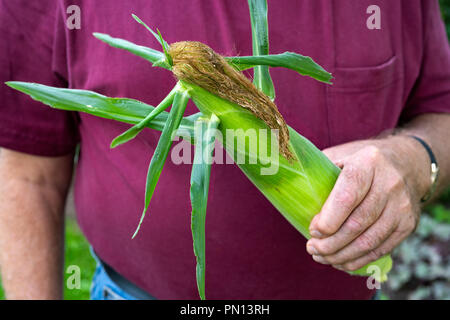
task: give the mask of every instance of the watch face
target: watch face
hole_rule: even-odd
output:
[[[432,163],[431,166],[431,178],[432,188],[434,184],[435,184],[439,174],[440,169],[437,163]]]
[[[439,171],[440,171],[439,167],[436,162],[432,162],[431,167],[431,175],[430,179],[431,181],[431,185],[428,191],[425,195],[421,200],[422,203],[425,202],[430,199],[436,188],[437,184],[437,180],[439,175]]]

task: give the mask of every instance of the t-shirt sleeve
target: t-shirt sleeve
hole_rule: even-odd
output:
[[[56,22],[58,1],[50,0],[31,1],[27,0],[0,0],[0,33],[2,38],[0,45],[0,147],[36,155],[47,156],[58,156],[67,154],[73,151],[78,141],[76,113],[52,109],[5,85],[5,81],[23,81],[39,83],[51,86],[65,87],[67,82],[62,75],[54,70],[54,65],[60,65],[64,57],[54,57],[55,51],[59,54],[64,50],[55,50],[56,46],[61,45],[55,40],[56,32]]]
[[[422,3],[424,22],[424,48],[421,68],[419,77],[405,107],[402,117],[406,121],[418,115],[425,113],[450,113],[450,48],[441,14],[438,1],[436,0],[424,0]]]

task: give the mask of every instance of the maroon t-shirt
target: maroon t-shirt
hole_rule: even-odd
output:
[[[322,148],[375,135],[421,113],[434,112],[450,112],[450,58],[449,49],[437,1],[347,0],[335,1],[323,0],[269,1],[270,53],[295,51],[312,57],[335,77],[333,86],[326,85],[284,69],[271,69],[277,95],[276,103],[290,126]],[[58,156],[72,152],[79,139],[81,150],[76,172],[75,195],[78,220],[85,235],[99,256],[121,274],[159,299],[196,299],[195,266],[190,225],[189,185],[191,165],[166,163],[138,237],[131,239],[143,208],[146,171],[160,133],[147,128],[134,140],[113,150],[109,148],[110,141],[130,125],[88,115],[53,110],[1,84],[0,89],[0,146],[41,156]],[[156,106],[176,82],[168,70],[152,67],[148,62],[127,52],[109,47],[92,36],[92,32],[102,32],[160,50],[156,40],[130,17],[133,12],[153,27],[158,27],[167,41],[196,40],[204,42],[223,55],[251,55],[251,33],[247,2],[231,0],[211,1],[207,0],[65,1],[0,0],[0,81],[19,80],[95,91],[109,96],[135,98]],[[209,299],[368,299],[374,292],[366,288],[366,278],[357,277],[314,262],[305,250],[305,240],[258,191],[235,165],[213,165],[206,226],[206,292]],[[81,8],[81,30],[66,28],[67,7],[74,4]],[[381,7],[380,29],[368,29],[366,22],[370,15],[365,12],[372,3]],[[191,103],[186,114],[198,112]]]

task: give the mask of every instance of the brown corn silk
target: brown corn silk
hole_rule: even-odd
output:
[[[235,69],[220,55],[203,43],[190,41],[171,43],[168,54],[172,57],[173,63],[172,71],[178,80],[182,80],[196,85],[222,98],[235,103],[250,111],[258,118],[265,122],[269,128],[278,130],[279,145],[281,154],[288,159],[295,158],[289,148],[289,131],[286,123],[276,106],[268,97],[254,86],[252,82],[248,79],[240,72]]]

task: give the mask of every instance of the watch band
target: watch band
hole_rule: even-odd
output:
[[[424,147],[428,154],[430,159],[431,165],[431,173],[430,175],[431,185],[427,193],[421,198],[421,203],[425,202],[430,199],[436,188],[438,176],[439,176],[439,167],[435,156],[430,147],[425,141],[418,137],[413,135],[409,135],[417,141]]]

